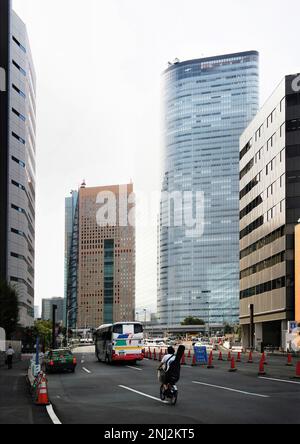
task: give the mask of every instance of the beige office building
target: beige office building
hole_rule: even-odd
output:
[[[135,207],[133,191],[133,184],[122,186],[115,186],[88,188],[83,185],[79,191],[78,200],[78,213],[79,217],[78,226],[79,237],[78,242],[78,255],[77,320],[77,328],[96,328],[103,324],[122,321],[134,321],[135,313],[135,238],[134,215]]]
[[[241,137],[240,167],[240,316],[244,345],[257,347],[265,346],[284,347],[288,322],[295,320],[297,305],[295,297],[295,228],[300,217],[300,75],[286,76]]]

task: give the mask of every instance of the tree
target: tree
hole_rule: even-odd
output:
[[[52,322],[50,321],[46,321],[40,320],[35,322],[33,331],[33,335],[35,339],[35,341],[38,336],[40,340],[40,342],[46,348],[50,347],[52,340]]]
[[[205,324],[204,320],[198,318],[192,317],[188,317],[180,324],[183,326],[191,326],[195,325],[200,326],[206,325]]]
[[[19,306],[17,290],[5,281],[0,281],[0,325],[6,332],[7,339],[11,339],[12,334],[16,331],[19,319]]]
[[[224,334],[226,335],[230,335],[234,333],[234,327],[233,327],[227,323],[224,326]]]

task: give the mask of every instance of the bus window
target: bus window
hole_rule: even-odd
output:
[[[115,325],[113,328],[113,333],[122,335],[123,333],[123,325],[121,324],[119,325]]]
[[[134,334],[144,333],[143,332],[143,326],[139,324],[135,324],[134,327]]]

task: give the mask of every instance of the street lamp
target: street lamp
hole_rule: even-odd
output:
[[[66,334],[66,336],[67,348],[69,344],[69,316],[72,311],[77,310],[77,307],[74,307],[68,310],[67,311],[67,320],[66,331],[67,329]]]

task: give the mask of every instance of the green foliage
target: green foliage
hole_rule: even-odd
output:
[[[224,326],[224,334],[226,335],[230,335],[234,333],[234,327],[230,326],[232,325],[226,324]]]
[[[0,327],[5,328],[7,338],[11,339],[12,334],[16,331],[19,319],[19,307],[17,290],[6,282],[1,280],[0,285]]]
[[[201,319],[193,317],[188,317],[180,324],[183,326],[192,326],[194,325],[201,326],[205,325],[205,322]]]

